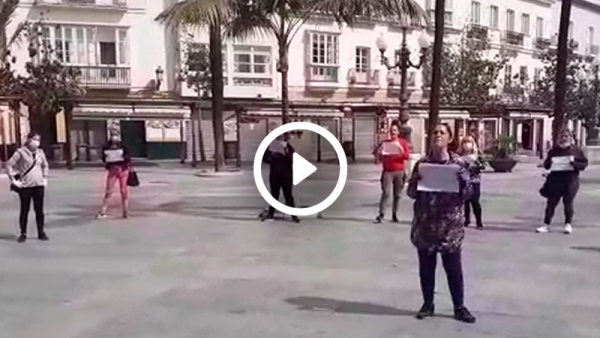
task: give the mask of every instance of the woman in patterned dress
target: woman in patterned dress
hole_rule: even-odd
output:
[[[416,317],[420,319],[434,315],[435,272],[437,263],[437,253],[441,254],[443,266],[446,272],[451,295],[454,306],[454,319],[468,323],[473,323],[477,320],[464,305],[464,289],[461,256],[461,248],[464,235],[464,206],[471,193],[472,185],[467,163],[458,155],[449,151],[448,146],[452,139],[452,132],[448,124],[440,124],[435,128],[430,153],[416,163],[410,179],[407,192],[410,198],[414,199],[414,212],[411,233],[411,240],[418,252],[420,281],[424,302]],[[419,191],[418,184],[420,179],[419,166],[424,163],[451,165],[456,166],[459,184],[459,193]]]

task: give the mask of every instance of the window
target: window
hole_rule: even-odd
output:
[[[590,49],[591,49],[594,44],[595,36],[595,30],[593,26],[589,26],[591,27],[588,27],[588,42]]]
[[[490,28],[496,29],[499,28],[499,10],[497,6],[491,6],[490,9]]]
[[[338,76],[339,43],[338,35],[322,33],[310,33],[310,48],[311,78],[315,80],[333,82],[338,82]]]
[[[452,26],[453,16],[453,0],[445,0],[444,25],[446,26]],[[432,25],[435,20],[435,0],[426,0],[425,8]]]
[[[516,31],[515,30],[515,13],[514,11],[509,9],[506,13],[506,30],[512,32]]]
[[[366,47],[358,47],[356,48],[355,63],[356,67],[355,68],[357,72],[361,73],[365,73],[369,72],[370,68],[370,49]]]
[[[480,24],[481,12],[481,4],[477,1],[472,1],[471,4],[471,23],[478,25]]]
[[[571,21],[569,22],[568,33],[568,38],[569,40],[573,39],[573,22]]]
[[[536,37],[541,38],[545,37],[544,36],[544,22],[543,18],[539,17],[537,17],[536,20]]]
[[[521,66],[519,70],[519,80],[521,85],[526,85],[528,76],[527,73],[527,67],[525,66]]]
[[[535,68],[534,71],[534,87],[537,88],[539,87],[539,81],[541,80],[542,70],[541,68]]]
[[[271,74],[271,47],[247,46],[234,46],[234,50],[233,54],[234,60],[234,73],[239,74],[246,74],[269,75]]]
[[[42,42],[45,47],[52,51],[59,62],[70,65],[129,65],[129,48],[128,33],[126,29],[103,27],[60,26],[46,26],[42,28]]]
[[[527,14],[523,13],[521,17],[521,33],[522,33],[527,36],[530,34],[530,18],[529,14]]]
[[[512,67],[511,65],[507,65],[505,66],[504,77],[504,85],[506,86],[510,86],[512,81]]]
[[[272,86],[273,82],[272,78],[271,53],[271,48],[266,46],[233,46],[233,62],[234,72],[233,84],[240,86]]]

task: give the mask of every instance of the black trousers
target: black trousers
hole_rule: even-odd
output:
[[[286,205],[291,207],[295,207],[294,199],[292,192],[293,183],[293,179],[291,175],[285,175],[271,174],[269,177],[271,195],[277,200],[279,199],[280,190],[282,189]],[[273,216],[276,209],[271,206],[269,208],[269,216]]]
[[[468,225],[470,224],[470,220],[471,208],[472,206],[477,226],[483,226],[482,219],[482,209],[480,201],[481,192],[481,188],[480,183],[473,183],[473,192],[469,200],[466,201],[465,206],[465,224]]]
[[[570,182],[559,188],[554,189],[550,195],[547,199],[544,221],[544,224],[550,225],[555,212],[557,206],[561,199],[562,199],[564,207],[565,220],[565,224],[571,224],[573,219],[574,213],[574,200],[578,191],[579,187],[579,180],[575,180]]]
[[[21,234],[27,234],[27,226],[29,213],[32,200],[33,202],[36,220],[38,235],[44,233],[44,202],[45,188],[41,186],[36,187],[24,188],[19,190],[20,206],[20,214],[19,221]]]
[[[461,251],[450,253],[441,254],[443,266],[447,276],[447,279],[454,307],[457,308],[464,306],[464,285],[462,269]],[[424,250],[418,250],[419,266],[420,281],[423,298],[425,304],[430,305],[434,304],[435,280],[435,275],[437,263],[437,253]]]

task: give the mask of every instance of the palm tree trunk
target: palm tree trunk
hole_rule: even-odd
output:
[[[279,44],[280,73],[281,73],[281,92],[282,114],[282,123],[285,124],[289,122],[289,113],[290,107],[289,98],[288,75],[289,68],[288,59],[288,53],[287,46],[285,41],[280,41]]]
[[[223,81],[222,39],[221,27],[216,25],[211,25],[209,28],[211,71],[212,110],[214,141],[214,168],[217,173],[224,168],[224,138],[223,115],[224,104]]]
[[[552,138],[553,142],[556,142],[558,133],[565,125],[565,105],[566,83],[566,79],[568,56],[568,33],[572,0],[563,0],[562,3],[558,40],[557,61],[556,83],[555,92],[554,117],[552,125]]]
[[[444,29],[445,0],[436,0],[435,7],[435,35],[433,49],[432,72],[432,76],[430,100],[430,107],[428,119],[428,138],[429,140],[426,145],[427,152],[429,151],[433,133],[438,122],[439,117],[439,113],[441,82],[441,63],[443,43]]]

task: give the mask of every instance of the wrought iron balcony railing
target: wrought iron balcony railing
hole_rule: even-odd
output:
[[[104,87],[129,87],[131,84],[131,77],[130,68],[122,66],[100,65],[102,66],[70,66],[78,71],[78,76],[79,80],[82,85]]]
[[[54,5],[75,6],[79,6],[92,7],[96,6],[101,7],[118,7],[122,8],[127,6],[127,0],[34,0],[34,4],[39,5]]]

